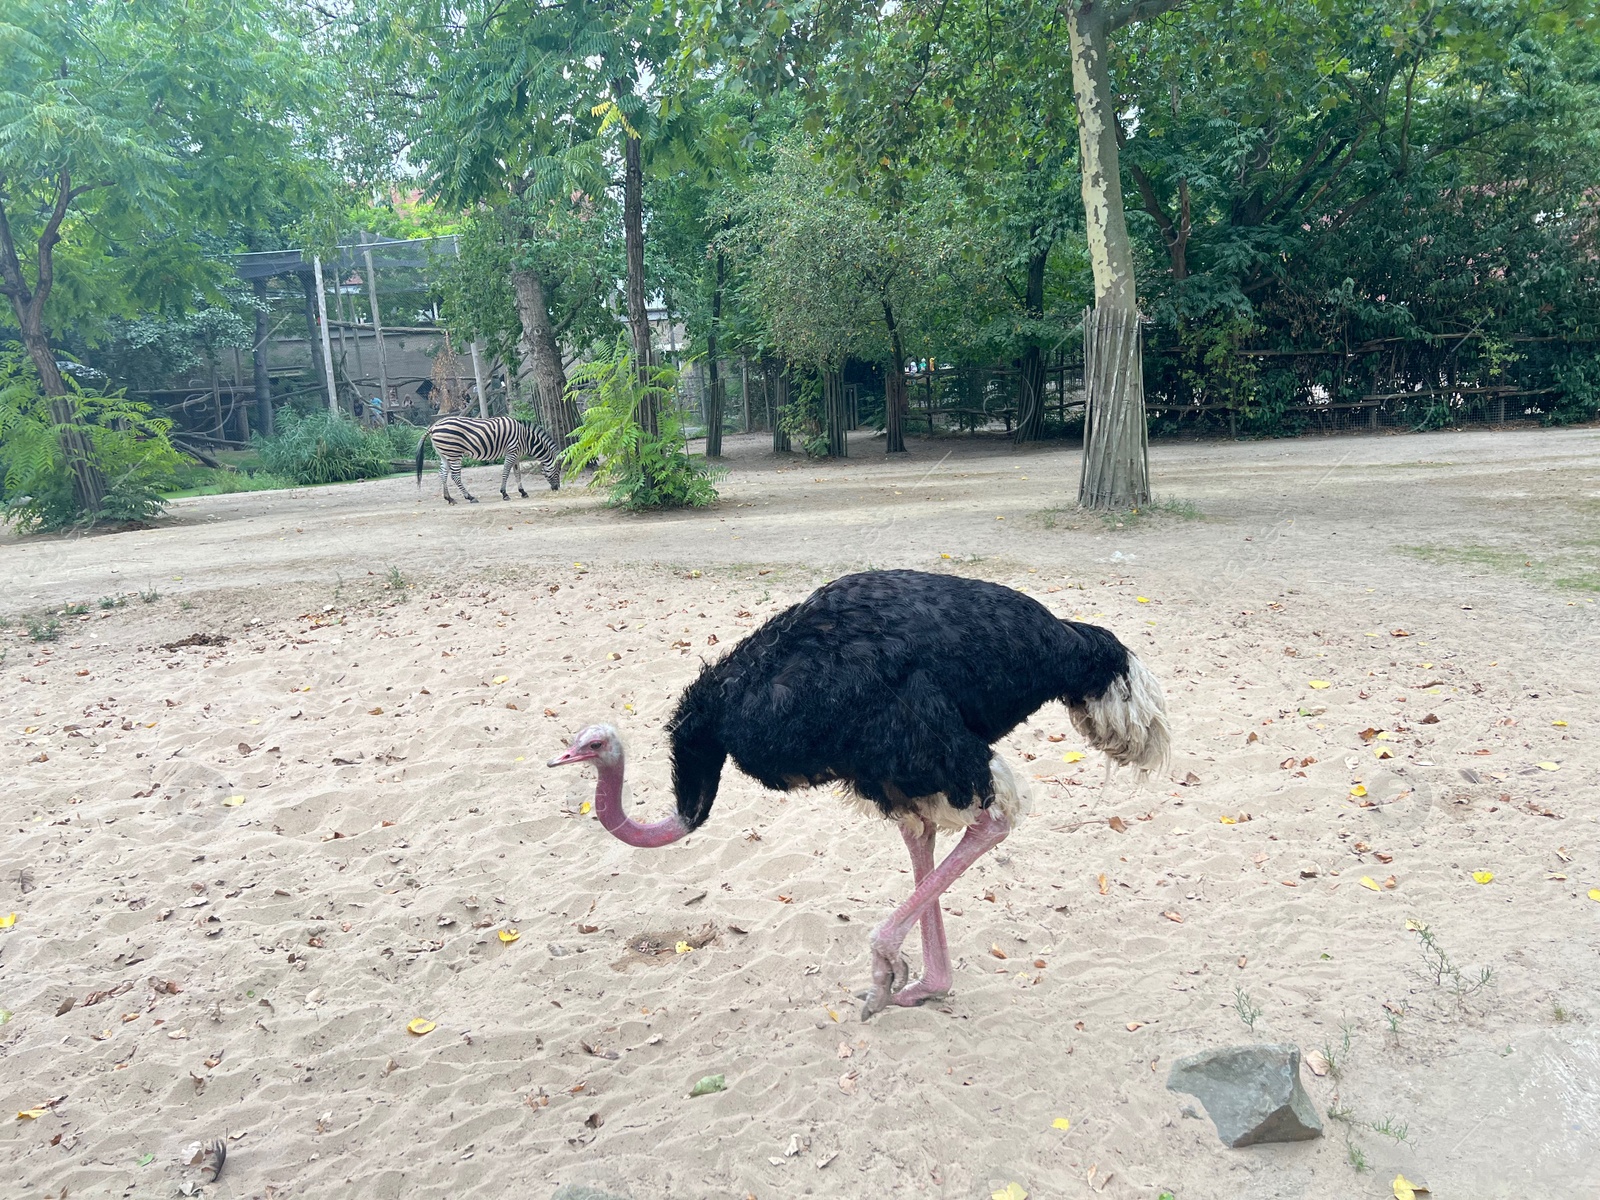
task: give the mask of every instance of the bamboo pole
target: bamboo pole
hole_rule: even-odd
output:
[[[478,343],[475,339],[470,345],[470,353],[478,394],[478,405],[480,417],[484,419],[488,417],[487,401],[481,366]],[[461,255],[459,236],[454,241],[455,255],[459,262]]]
[[[326,384],[330,412],[338,415],[339,409],[331,346],[329,335],[323,272],[320,255],[313,257],[313,268],[316,288],[317,308]]]

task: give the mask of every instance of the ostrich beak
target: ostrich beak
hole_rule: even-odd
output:
[[[547,762],[547,767],[555,767],[572,763],[584,761],[594,756],[576,747],[570,747]]]

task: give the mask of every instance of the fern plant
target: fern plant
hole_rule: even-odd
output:
[[[70,377],[65,381],[73,390],[74,427],[83,435],[109,486],[99,511],[82,511],[73,490],[71,469],[62,446],[62,426],[57,425],[31,363],[18,349],[8,348],[0,353],[0,522],[16,524],[23,532],[45,532],[107,520],[120,522],[149,520],[162,512],[166,503],[162,493],[171,488],[184,459],[169,441],[170,421],[154,415],[149,405],[127,399],[122,393],[102,394],[82,391]]]
[[[619,335],[613,347],[597,358],[574,369],[570,377],[569,393],[580,406],[587,398],[583,419],[574,434],[575,440],[563,453],[563,462],[569,479],[591,464],[599,464],[593,484],[610,486],[610,503],[632,511],[707,506],[718,497],[713,481],[724,473],[689,455],[680,419],[663,408],[656,436],[649,435],[639,421],[639,409],[651,390],[660,398],[672,394],[677,373],[669,366],[650,367],[647,380],[640,378],[626,333]]]

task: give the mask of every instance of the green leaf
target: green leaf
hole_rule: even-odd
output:
[[[726,1090],[725,1076],[721,1074],[703,1076],[691,1089],[690,1097],[694,1098]]]

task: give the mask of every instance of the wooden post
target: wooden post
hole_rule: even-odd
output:
[[[750,405],[748,359],[742,355],[740,361],[741,378],[742,432],[747,434],[751,432],[751,416]]]
[[[357,378],[364,381],[365,374],[361,344],[361,333],[359,323],[353,319],[357,315],[353,299],[349,302],[350,318],[346,318],[346,302],[342,288],[342,270],[341,281],[336,283],[335,294],[337,311],[342,330],[343,326],[348,324],[350,328],[356,364]]]
[[[320,256],[313,256],[313,266],[316,294],[316,304],[327,393],[330,412],[337,415],[339,411],[331,345],[329,334],[323,271]]]
[[[253,354],[253,373],[257,411],[257,427],[263,436],[270,437],[274,434],[274,415],[271,398],[270,377],[267,360],[268,346],[270,334],[266,279],[253,280],[253,290],[257,300]]]
[[[375,336],[381,397],[386,407],[389,403],[389,387],[387,374],[385,349],[374,266],[367,235],[363,232],[360,236],[366,270],[366,280]]]
[[[232,349],[233,365],[234,369],[232,385],[230,389],[231,403],[235,418],[235,433],[238,440],[246,444],[250,443],[250,428],[248,410],[248,405],[240,404],[238,396],[239,389],[242,385],[242,361],[239,349],[236,345]]]

